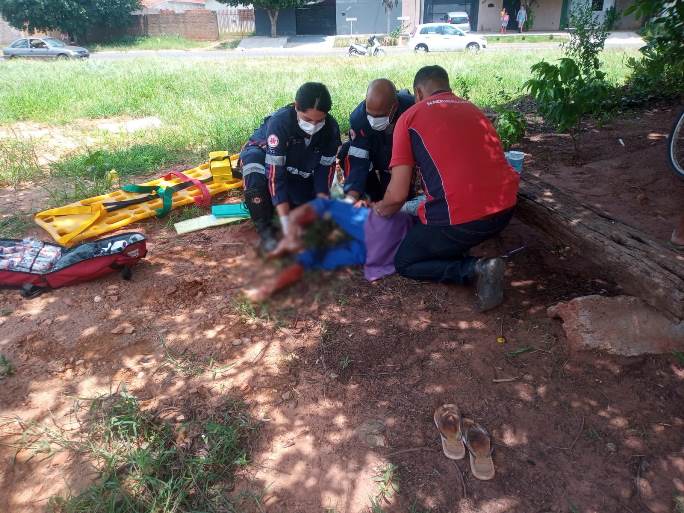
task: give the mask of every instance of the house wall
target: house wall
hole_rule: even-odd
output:
[[[405,33],[411,33],[417,25],[421,23],[422,1],[420,0],[403,0],[401,3],[401,16],[409,18],[409,20],[404,23],[406,27]]]
[[[381,1],[377,0],[336,0],[336,22],[337,34],[350,34],[351,26],[350,22],[346,22],[346,18],[354,17],[358,19],[353,24],[353,30],[354,34],[385,34],[390,32],[400,25],[400,21],[396,19],[402,15],[402,8],[398,5],[392,8],[388,13],[383,6]]]
[[[534,16],[534,24],[531,30],[538,31],[554,31],[559,30],[561,9],[562,9],[562,0],[540,0],[533,6]],[[500,25],[500,12],[502,8],[502,4],[501,0],[480,0],[480,4],[478,20],[478,31],[485,32],[498,32]],[[510,15],[515,16],[515,12]]]
[[[296,23],[295,10],[291,8],[280,10],[277,22],[277,32],[278,36],[289,36],[296,35]],[[270,18],[264,9],[255,9],[255,34],[259,36],[271,36],[271,29]]]
[[[615,6],[618,12],[623,14],[622,15],[614,27],[618,30],[636,30],[641,28],[642,24],[641,20],[637,18],[633,13],[627,16],[624,15],[624,12],[628,6],[632,4],[634,0],[615,0]]]
[[[22,36],[22,32],[10,26],[4,19],[0,18],[0,44],[5,44],[10,43],[15,40]]]
[[[126,34],[137,36],[148,36],[175,35],[195,40],[219,40],[219,32],[216,12],[200,9],[180,13],[164,12],[153,14],[133,15],[134,20],[130,27],[124,30]],[[90,36],[90,40],[100,40],[108,38],[114,38],[123,34],[113,33],[106,34],[101,33]]]

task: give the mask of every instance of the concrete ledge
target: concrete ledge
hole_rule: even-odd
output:
[[[288,41],[288,37],[278,37],[274,38],[258,36],[243,38],[237,48],[245,50],[258,49],[258,50],[277,49],[281,49],[285,47]]]

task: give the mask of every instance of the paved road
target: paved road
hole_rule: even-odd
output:
[[[344,56],[348,53],[346,48],[332,48],[319,45],[300,45],[295,47],[275,48],[254,48],[246,50],[186,50],[136,51],[117,52],[113,51],[96,52],[91,55],[91,59],[99,61],[115,61],[139,58],[158,58],[197,61],[237,59],[255,57],[289,57]],[[548,43],[505,43],[491,44],[485,52],[505,52],[550,49],[559,48],[559,43]],[[640,48],[644,42],[637,38],[626,38],[624,39],[609,39],[606,43],[606,49]],[[387,54],[406,54],[412,51],[407,47],[385,47]]]

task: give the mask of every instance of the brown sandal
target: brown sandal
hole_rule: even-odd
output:
[[[475,478],[482,480],[492,480],[496,474],[492,457],[493,448],[490,435],[484,427],[476,423],[471,421],[465,430],[463,440],[469,452],[470,464],[471,470]]]
[[[457,406],[454,404],[446,404],[438,407],[434,414],[434,421],[441,437],[443,452],[447,458],[457,460],[464,458],[466,451],[462,438],[461,421],[461,416]]]

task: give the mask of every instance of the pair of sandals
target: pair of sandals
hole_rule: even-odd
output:
[[[468,451],[472,474],[479,480],[492,480],[496,474],[492,457],[493,448],[490,435],[484,427],[469,419],[463,419],[456,404],[445,404],[436,409],[434,416],[434,421],[441,437],[443,452],[447,458],[455,460],[463,459]]]

